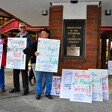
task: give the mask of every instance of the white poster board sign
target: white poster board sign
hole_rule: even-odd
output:
[[[112,75],[112,61],[109,60],[108,63],[108,74],[111,75]]]
[[[60,98],[70,99],[71,85],[72,80],[73,70],[67,69],[62,69],[62,76],[61,85]]]
[[[52,81],[52,85],[51,94],[54,95],[59,96],[60,94],[61,81],[61,77],[59,76],[53,76]]]
[[[1,39],[0,42],[0,70],[1,68],[2,59],[3,49],[3,43]]]
[[[103,99],[105,100],[109,100],[109,92],[108,79],[108,70],[106,69],[101,69],[102,78],[102,82],[103,94]]]
[[[102,102],[103,100],[103,96],[102,83],[102,75],[100,70],[96,69],[89,69],[89,71],[92,76],[92,101],[98,101]]]
[[[70,101],[80,102],[91,103],[92,103],[92,75],[88,73],[90,72],[87,70],[74,70],[73,72],[72,79],[71,90]]]
[[[26,48],[27,40],[26,38],[8,38],[7,54],[6,67],[6,68],[19,69],[25,69],[26,60],[26,56],[23,52],[24,49]]]
[[[60,44],[60,40],[51,39],[39,38],[38,41],[38,45],[37,50],[39,53],[39,54],[36,59],[36,69],[35,67],[36,71],[54,72],[55,74],[58,70],[58,64],[59,54]]]

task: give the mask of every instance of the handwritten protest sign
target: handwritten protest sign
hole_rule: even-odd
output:
[[[101,101],[102,103],[103,99],[103,95],[102,84],[102,75],[100,70],[94,69],[89,69],[89,71],[92,76],[92,101]]]
[[[91,103],[92,103],[92,75],[88,73],[90,72],[86,70],[74,70],[73,72],[72,79],[71,90],[70,101],[82,102]]]
[[[108,74],[111,75],[112,75],[112,61],[109,60],[108,63]]]
[[[71,86],[72,80],[73,70],[69,69],[63,69],[62,72],[62,76],[61,85],[60,98],[70,99]]]
[[[109,100],[109,92],[108,79],[108,70],[104,69],[100,69],[101,71],[102,77],[102,81],[103,95],[103,99],[105,100]]]
[[[8,44],[7,53],[6,68],[19,69],[25,69],[26,57],[27,56],[23,53],[23,49],[27,48],[26,47],[27,38],[26,40],[26,38],[8,38]]]
[[[58,68],[58,64],[59,52],[60,44],[60,40],[50,39],[39,38],[38,41],[38,45],[37,50],[39,53],[39,54],[36,59],[36,69],[35,67],[36,71],[54,72],[57,72]]]
[[[52,86],[51,93],[53,95],[59,96],[60,94],[60,89],[61,81],[61,77],[59,76],[53,76],[52,82]]]
[[[3,43],[1,39],[0,42],[0,70],[1,68],[2,57],[3,49]]]

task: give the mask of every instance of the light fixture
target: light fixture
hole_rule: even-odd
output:
[[[78,0],[70,0],[70,3],[74,3],[72,4],[78,3]]]
[[[48,14],[48,10],[42,10],[42,14],[43,16],[47,16]]]
[[[105,12],[106,17],[107,16],[111,15],[111,11],[112,13],[111,9],[106,9]]]

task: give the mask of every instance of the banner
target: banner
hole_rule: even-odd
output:
[[[3,47],[3,43],[1,39],[0,42],[0,70],[1,68],[2,59]]]
[[[88,73],[90,72],[86,70],[74,70],[73,72],[72,79],[71,88],[70,101],[82,102],[91,103],[92,103],[92,75]]]
[[[61,81],[61,77],[59,76],[53,76],[52,82],[52,86],[51,93],[53,95],[59,96],[60,95],[60,91]]]
[[[112,75],[112,61],[109,60],[108,63],[108,74],[111,75]]]
[[[60,44],[60,40],[51,39],[39,38],[38,41],[38,45],[37,50],[39,53],[39,54],[36,59],[36,69],[35,67],[36,71],[54,72],[57,72],[58,70],[58,66],[59,52]]]
[[[103,99],[103,95],[102,84],[102,75],[100,70],[94,69],[89,69],[89,71],[92,76],[92,101],[101,101],[102,103]]]
[[[25,69],[26,60],[26,56],[23,52],[24,49],[26,48],[27,40],[26,38],[8,38],[8,42],[7,53],[6,68],[19,69]]]
[[[109,100],[109,92],[108,79],[108,70],[104,69],[100,69],[101,71],[102,77],[102,81],[103,95],[103,99],[105,100]]]
[[[70,99],[71,86],[72,80],[73,70],[69,69],[62,69],[62,76],[61,85],[60,98]]]

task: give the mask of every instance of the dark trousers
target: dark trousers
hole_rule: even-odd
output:
[[[26,67],[25,70],[15,69],[13,69],[13,76],[14,88],[18,90],[20,90],[19,76],[20,72],[22,73],[22,79],[23,87],[24,91],[29,91],[28,82],[28,63],[26,63]]]

